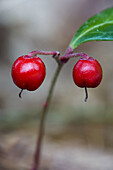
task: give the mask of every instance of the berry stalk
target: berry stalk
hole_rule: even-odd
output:
[[[68,59],[75,57],[80,57],[86,59],[88,59],[90,57],[86,54],[81,52],[79,53],[68,53],[63,56],[60,57],[60,61],[63,63],[67,62]]]
[[[60,53],[59,51],[44,51],[36,50],[38,51],[33,51],[28,54],[29,57],[33,57],[37,55],[52,55],[52,56],[56,61],[59,65],[60,63],[59,59]]]

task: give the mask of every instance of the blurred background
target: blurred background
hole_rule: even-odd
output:
[[[41,56],[41,57],[46,65],[47,74],[43,84],[37,91],[33,92],[24,91],[22,95],[22,99],[19,99],[18,94],[20,91],[13,83],[11,77],[11,68],[13,63],[19,56],[27,54],[34,50],[60,51],[61,55],[64,53],[76,31],[88,18],[108,7],[113,6],[113,0],[107,0],[46,0],[0,0],[0,170],[27,170],[32,164],[32,157],[34,152],[37,135],[37,129],[40,118],[40,113],[48,92],[55,70],[57,66],[55,61],[49,56]],[[75,50],[78,52],[83,52],[97,59],[102,64],[103,70],[103,80],[99,87],[95,89],[88,89],[89,93],[89,98],[86,104],[84,101],[85,93],[83,89],[78,88],[73,82],[72,77],[72,68],[78,59],[71,59],[64,67],[58,79],[53,96],[50,109],[47,116],[46,129],[43,146],[41,165],[41,169],[46,170],[76,170],[113,170],[113,86],[113,42],[89,42],[82,45]]]

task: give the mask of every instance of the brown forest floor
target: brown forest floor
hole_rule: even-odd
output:
[[[51,126],[47,129],[43,144],[43,149],[42,154],[41,165],[40,169],[43,170],[113,170],[113,144],[112,140],[111,135],[109,137],[109,131],[112,131],[113,127],[109,127],[105,128],[101,125],[88,125],[82,126],[78,125],[73,127],[69,126],[64,128],[55,126],[55,132]],[[32,159],[35,147],[36,137],[36,130],[28,128],[22,130],[17,130],[12,132],[4,133],[0,135],[0,170],[30,170],[32,163]]]

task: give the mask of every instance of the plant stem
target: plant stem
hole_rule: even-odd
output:
[[[32,170],[38,170],[39,168],[40,160],[41,150],[42,144],[42,140],[44,135],[45,127],[45,120],[47,113],[50,103],[54,88],[59,74],[63,65],[64,64],[59,64],[57,68],[51,84],[47,98],[45,103],[43,107],[42,113],[41,114],[41,118],[39,128],[39,132],[37,140],[36,149],[34,157],[34,164]]]

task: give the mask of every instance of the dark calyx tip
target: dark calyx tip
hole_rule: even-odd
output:
[[[22,88],[19,94],[19,98],[21,98],[21,97],[23,90]]]
[[[86,94],[84,101],[87,102],[88,96],[87,86],[86,88],[85,86],[85,96]]]

